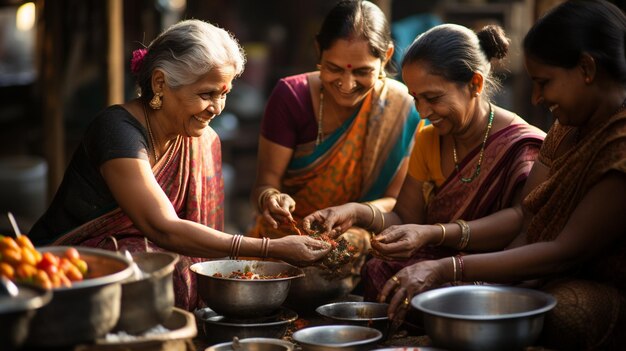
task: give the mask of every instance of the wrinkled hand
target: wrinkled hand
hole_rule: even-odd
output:
[[[272,227],[277,228],[279,223],[287,223],[293,220],[291,213],[295,210],[295,200],[289,195],[285,193],[270,194],[264,201],[263,206],[262,216]]]
[[[410,307],[410,301],[415,295],[427,290],[441,286],[445,281],[443,270],[445,268],[441,260],[434,260],[430,261],[422,261],[410,266],[404,268],[386,282],[378,298],[379,302],[386,302],[389,298],[388,316],[391,322],[398,325],[403,321]]]
[[[277,247],[279,257],[288,262],[300,266],[304,266],[309,265],[321,259],[330,252],[331,248],[332,248],[330,244],[324,241],[315,239],[311,237],[303,235],[288,235],[279,239],[275,239],[271,241],[270,251],[272,246]]]
[[[316,233],[325,234],[334,239],[336,238],[353,226],[356,221],[356,216],[355,203],[348,203],[343,205],[331,207],[314,212],[303,219],[303,228],[310,234]],[[323,231],[314,230],[319,228]]]
[[[429,243],[429,238],[423,226],[412,224],[399,225],[391,226],[379,234],[373,237],[371,241],[372,254],[380,258],[389,260],[398,259],[407,259],[413,256],[413,254],[424,246]]]

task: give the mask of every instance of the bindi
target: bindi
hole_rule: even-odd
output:
[[[352,68],[352,65],[351,64],[347,64],[346,68],[347,67],[348,68]]]

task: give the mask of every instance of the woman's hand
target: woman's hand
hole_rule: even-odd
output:
[[[288,235],[278,239],[271,240],[270,245],[270,255],[284,260],[290,263],[300,266],[310,265],[315,262],[321,259],[329,253],[332,248],[330,244],[324,241],[315,239],[305,235]]]
[[[355,224],[357,220],[357,211],[356,207],[360,204],[354,203],[348,203],[343,205],[331,207],[314,212],[303,219],[303,228],[310,234],[318,232],[317,228],[321,228],[323,234],[328,234],[331,238],[335,238],[342,234]]]
[[[263,208],[262,213],[263,218],[275,228],[277,228],[279,223],[287,223],[293,220],[293,218],[291,214],[295,209],[296,204],[294,199],[289,195],[285,193],[272,193],[266,196],[262,204]]]
[[[413,256],[415,252],[431,242],[434,234],[439,234],[428,229],[431,227],[413,224],[391,226],[371,239],[371,244],[374,255],[384,259],[407,259]]]
[[[424,291],[438,287],[447,282],[445,272],[446,267],[445,260],[432,260],[430,261],[422,261],[410,266],[404,268],[386,282],[378,298],[379,302],[386,302],[389,298],[388,316],[392,324],[398,325],[403,321],[406,314],[410,308],[410,301],[412,297]]]

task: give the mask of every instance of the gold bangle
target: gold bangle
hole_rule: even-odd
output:
[[[382,232],[385,228],[385,223],[384,212],[383,214],[382,210],[378,209],[379,212],[381,216],[381,227],[379,231],[380,232]]]
[[[469,242],[470,238],[471,232],[470,228],[466,221],[462,220],[463,219],[459,219],[454,222],[456,223],[460,226],[461,230],[461,238],[457,246],[458,251],[459,250],[464,250],[467,246]]]
[[[456,260],[454,256],[451,256],[452,261],[453,265],[453,282],[455,282],[457,281],[456,276],[457,278],[457,264]]]
[[[364,204],[368,206],[370,208],[372,215],[371,221],[370,222],[366,227],[366,229],[370,229],[374,222],[376,217],[376,213],[373,205],[369,202],[364,202]]]
[[[440,223],[439,223],[434,224],[438,226],[442,229],[442,233],[441,240],[434,246],[440,246],[444,243],[446,236],[446,229],[444,225]]]

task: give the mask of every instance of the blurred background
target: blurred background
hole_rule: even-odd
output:
[[[0,234],[11,230],[4,212],[12,211],[17,218],[23,232],[27,232],[46,207],[61,181],[66,166],[86,127],[97,112],[109,105],[133,98],[136,94],[129,67],[132,51],[150,43],[161,30],[181,19],[194,18],[206,20],[232,32],[246,50],[248,61],[243,76],[235,81],[224,112],[211,123],[222,139],[226,197],[226,231],[233,233],[242,232],[250,225],[253,213],[249,197],[255,174],[258,133],[265,102],[277,80],[282,77],[313,70],[318,60],[313,39],[327,12],[337,0],[38,0],[31,2],[16,0],[0,0]],[[489,23],[499,23],[513,41],[505,63],[495,68],[505,88],[495,98],[497,104],[516,112],[531,123],[546,130],[552,121],[546,113],[530,105],[530,82],[524,70],[520,48],[521,39],[538,15],[564,0],[529,0],[507,1],[467,0],[381,0],[373,2],[380,6],[391,21],[396,50],[395,61],[399,61],[403,51],[418,34],[442,22],[458,23],[477,30]]]

